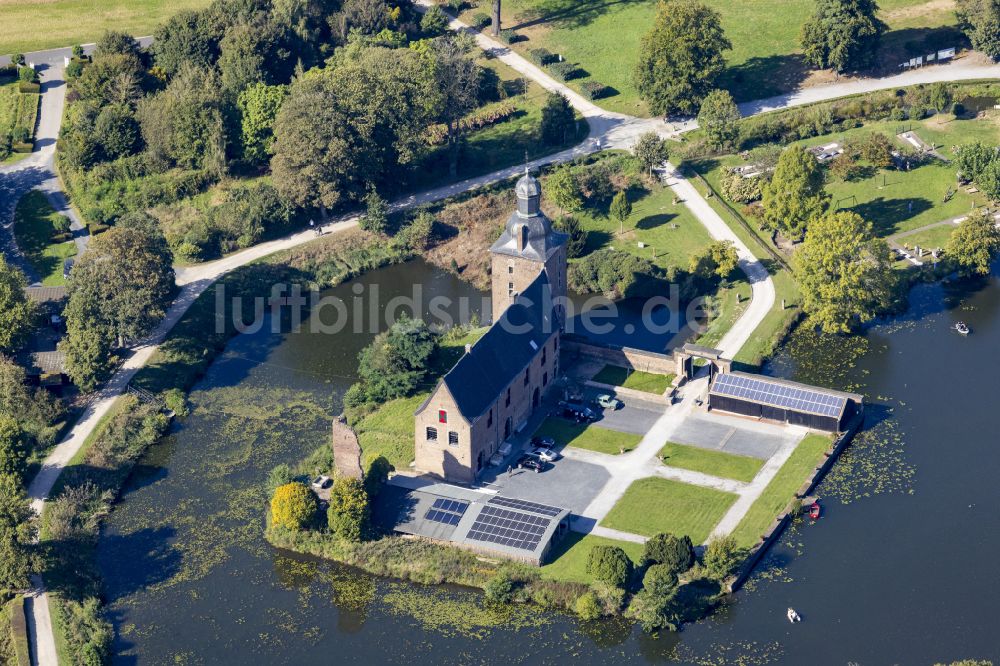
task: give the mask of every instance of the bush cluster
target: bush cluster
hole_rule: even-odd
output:
[[[568,81],[577,78],[581,75],[581,70],[577,65],[564,60],[550,63],[548,67],[549,72],[553,74],[558,79],[562,81]]]
[[[596,100],[605,97],[608,92],[608,87],[597,81],[586,81],[581,87],[581,92],[587,99]]]

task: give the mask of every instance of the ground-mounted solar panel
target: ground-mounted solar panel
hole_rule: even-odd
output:
[[[765,379],[724,373],[717,376],[710,391],[715,394],[750,400],[772,406],[825,416],[838,417],[842,412],[848,400],[844,397],[803,388],[793,387],[769,381]]]
[[[472,540],[501,545],[513,548],[531,551],[536,549],[551,521],[546,518],[496,506],[485,505],[481,510],[475,522],[470,529],[467,536]]]
[[[504,497],[496,496],[489,499],[489,504],[492,504],[501,506],[529,511],[547,516],[555,516],[564,511],[559,508],[523,500]]]

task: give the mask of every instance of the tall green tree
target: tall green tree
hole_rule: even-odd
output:
[[[331,491],[328,512],[328,527],[340,538],[348,541],[357,542],[361,540],[369,518],[369,498],[363,484],[360,480],[340,475],[335,481]]]
[[[612,220],[619,222],[620,230],[621,234],[624,230],[624,223],[631,216],[632,210],[632,205],[625,190],[620,190],[613,198],[609,208],[609,215]]]
[[[634,155],[641,169],[645,172],[652,174],[652,170],[668,159],[669,155],[669,148],[666,140],[661,138],[654,130],[643,134],[639,137],[633,150]]]
[[[278,112],[287,96],[288,88],[284,85],[269,86],[263,83],[257,83],[246,88],[239,95],[237,104],[240,111],[241,121],[243,156],[247,162],[256,165],[266,164],[273,141],[273,128]]]
[[[25,435],[17,421],[13,416],[0,414],[0,474],[10,474],[23,479],[26,455],[24,439]]]
[[[546,194],[550,200],[564,212],[575,212],[581,210],[584,202],[579,185],[571,169],[567,164],[557,168],[547,179],[545,185]]]
[[[802,291],[804,311],[810,316],[810,321],[828,333],[847,333],[857,324],[869,321],[891,304],[893,281],[889,246],[874,235],[872,225],[853,212],[839,211],[828,213],[813,220],[801,245],[793,256],[793,271]]]
[[[810,221],[824,211],[829,199],[823,188],[824,175],[820,166],[815,158],[800,146],[791,146],[781,153],[771,180],[763,186],[762,198],[764,219],[770,228],[777,229],[790,238],[796,239],[802,237]]]
[[[929,93],[929,101],[931,106],[939,113],[945,111],[950,107],[952,99],[952,93],[949,84],[945,82],[939,82],[931,85]]]
[[[987,166],[996,161],[1000,155],[996,147],[981,142],[960,145],[956,151],[955,164],[960,175],[976,182]]]
[[[433,100],[434,114],[437,120],[445,125],[447,132],[449,163],[449,173],[453,176],[457,175],[459,158],[465,134],[461,120],[479,104],[478,93],[483,69],[475,62],[473,52],[475,44],[469,40],[449,36],[435,39],[431,50],[434,94]]]
[[[12,352],[17,350],[24,342],[32,327],[32,321],[35,310],[31,301],[26,298],[25,291],[27,284],[24,274],[16,267],[8,264],[4,256],[0,253],[0,351]]]
[[[957,0],[956,12],[959,27],[966,35],[975,49],[994,59],[1000,57],[1000,3],[995,0]]]
[[[560,145],[566,143],[575,136],[576,128],[575,112],[566,97],[558,93],[548,93],[542,112],[542,117],[540,126],[541,140],[548,145]]]
[[[710,144],[717,149],[732,147],[735,143],[739,133],[740,112],[729,91],[716,89],[709,93],[703,101],[698,116],[699,127],[703,130]]]
[[[27,498],[20,478],[13,474],[0,474],[0,590],[17,591],[27,588],[29,582],[28,578],[31,567],[31,547],[33,534]]]
[[[52,425],[61,415],[61,407],[47,391],[27,386],[25,370],[11,359],[0,354],[0,417],[5,416],[15,419],[22,432],[26,445],[32,447],[40,445],[45,446],[52,443],[57,431]]]
[[[430,359],[438,347],[438,338],[422,320],[403,317],[395,322],[389,330],[380,334],[358,356],[358,374],[367,399],[373,403],[410,395],[426,377]]]
[[[653,27],[643,38],[634,77],[640,94],[654,113],[663,115],[696,113],[703,99],[715,85],[716,80],[725,68],[723,52],[733,47],[721,27],[721,17],[718,12],[695,0],[667,0],[659,3]]]
[[[588,233],[575,217],[567,215],[561,217],[554,222],[554,227],[557,231],[567,234],[569,237],[566,244],[568,258],[576,258],[582,256],[586,248]]]
[[[259,19],[249,23],[241,23],[229,27],[220,43],[220,54],[218,65],[224,90],[234,98],[251,85],[261,83],[272,85],[287,81],[291,76],[295,61],[289,48],[284,30],[271,21]]]
[[[95,45],[94,55],[97,57],[113,54],[129,55],[139,58],[141,51],[138,43],[131,35],[126,32],[113,30],[109,30],[104,32]]]
[[[986,275],[990,273],[991,265],[1000,252],[1000,232],[991,213],[985,210],[976,210],[951,234],[945,249],[946,258],[957,266],[960,271],[970,274]]]
[[[65,313],[67,336],[63,348],[66,352],[69,375],[83,388],[93,388],[107,369],[109,351],[114,346],[122,346],[138,340],[149,333],[165,314],[173,293],[174,279],[171,253],[162,238],[156,239],[135,229],[113,228],[91,241],[88,251],[75,265],[69,289],[69,298]]]
[[[219,57],[219,42],[222,36],[205,11],[183,10],[174,14],[156,29],[151,49],[156,66],[172,76],[186,66],[204,68],[212,66]]]
[[[872,66],[880,38],[887,29],[887,25],[877,17],[878,6],[875,0],[818,0],[815,12],[802,27],[801,43],[806,59],[817,68],[832,68],[839,72]]]

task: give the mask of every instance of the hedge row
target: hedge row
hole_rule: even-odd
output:
[[[506,120],[517,112],[517,107],[512,101],[506,101],[484,107],[462,119],[459,124],[462,131],[469,132],[488,127]],[[447,127],[443,124],[437,124],[428,129],[426,139],[429,145],[441,145],[447,138]]]
[[[590,100],[594,100],[602,98],[608,94],[608,87],[601,83],[596,81],[586,81],[581,87],[581,91],[584,97]]]
[[[537,48],[529,50],[529,56],[534,63],[540,66],[544,66],[556,60],[556,56],[547,49],[543,48]]]
[[[18,594],[9,604],[11,637],[17,661],[17,666],[31,666],[29,651],[29,645],[23,597]]]
[[[578,66],[572,63],[565,61],[551,63],[548,67],[549,71],[557,78],[562,81],[568,81],[579,77],[582,73]]]

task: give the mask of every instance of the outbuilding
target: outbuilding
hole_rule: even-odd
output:
[[[766,376],[735,371],[717,374],[711,384],[708,398],[709,408],[740,415],[788,423],[826,432],[839,432],[844,430],[854,417],[862,412],[863,396]]]

